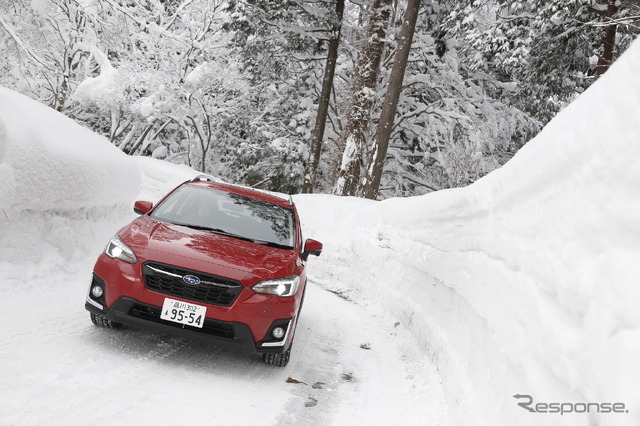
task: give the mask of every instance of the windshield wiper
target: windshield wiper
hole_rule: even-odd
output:
[[[228,235],[233,235],[222,229],[209,227],[207,226],[193,224],[178,222],[169,222],[175,225],[178,225],[188,227],[194,229],[201,230]]]
[[[194,229],[202,230],[218,234],[251,242],[258,244],[281,249],[292,250],[293,248],[292,246],[264,240],[256,239],[232,233],[219,228],[214,228],[206,226],[176,222],[171,222],[174,224],[188,227]]]
[[[283,249],[291,250],[294,248],[290,246],[278,243],[264,240],[256,239],[249,237],[244,236],[235,234],[220,230],[222,232],[218,232],[215,230],[211,232],[223,234],[223,235],[235,238],[254,243],[271,247]]]
[[[292,246],[278,243],[269,241],[253,239],[252,242],[270,247],[278,248],[282,249],[291,250],[294,248]]]
[[[236,235],[222,229],[218,228],[214,228],[206,226],[196,225],[184,225],[195,229],[207,231],[218,234],[221,234],[227,236],[233,236],[235,237]]]

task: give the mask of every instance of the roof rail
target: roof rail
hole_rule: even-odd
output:
[[[204,174],[201,174],[191,179],[191,182],[200,181],[204,181],[215,182],[217,181],[213,176]]]
[[[242,187],[266,194],[276,197],[288,202],[290,206],[294,205],[293,199],[291,195],[268,190],[261,189],[253,187],[235,184],[229,184],[235,186]],[[222,183],[227,183],[210,175],[205,174],[201,174],[189,180],[191,181],[189,182],[204,181]]]

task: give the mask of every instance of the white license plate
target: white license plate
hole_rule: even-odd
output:
[[[160,318],[162,319],[191,326],[195,327],[202,328],[204,322],[206,311],[206,307],[181,301],[168,298],[165,298]]]

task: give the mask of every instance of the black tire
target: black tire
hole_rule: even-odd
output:
[[[265,364],[272,365],[279,367],[284,367],[288,364],[290,357],[291,348],[284,352],[279,354],[271,353],[263,353],[263,360]]]
[[[114,322],[105,318],[104,316],[92,313],[90,313],[91,320],[95,326],[111,329],[118,329],[122,328],[123,325],[120,323]]]

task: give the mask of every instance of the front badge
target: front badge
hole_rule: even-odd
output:
[[[186,275],[182,277],[183,282],[189,285],[193,285],[194,286],[200,284],[201,280],[197,277],[193,275]]]

